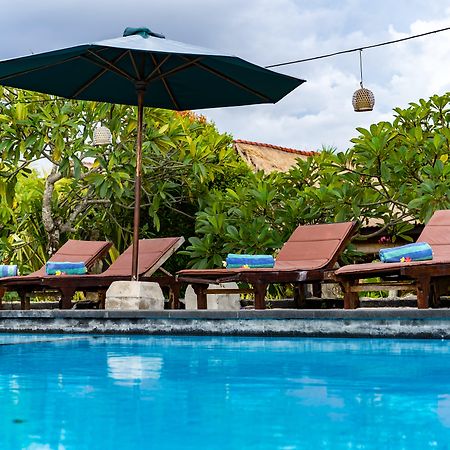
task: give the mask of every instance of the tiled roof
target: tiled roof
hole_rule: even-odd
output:
[[[253,145],[261,147],[265,147],[274,149],[288,153],[299,154],[299,155],[308,156],[312,156],[317,153],[313,151],[311,151],[299,150],[291,148],[281,147],[281,146],[264,143],[242,140],[238,139],[233,141],[237,144]]]

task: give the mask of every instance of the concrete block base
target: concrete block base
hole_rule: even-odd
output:
[[[207,310],[240,310],[240,294],[207,294]],[[191,285],[189,285],[186,290],[185,297],[185,305],[186,309],[193,310],[197,310],[197,297]],[[237,289],[238,287],[236,283],[222,283],[224,284],[211,286],[211,289]]]
[[[158,283],[133,281],[116,281],[111,284],[106,293],[105,309],[112,310],[164,310],[164,295]]]

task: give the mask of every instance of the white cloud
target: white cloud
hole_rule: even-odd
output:
[[[407,103],[436,94],[442,94],[450,90],[450,81],[448,74],[450,67],[450,31],[401,43],[363,51],[364,85],[375,93],[376,107],[372,113],[354,113],[351,104],[352,93],[359,87],[359,57],[356,53],[290,66],[283,72],[307,78],[308,82],[289,95],[276,106],[244,108],[231,111],[224,110],[207,112],[216,122],[221,130],[231,130],[237,138],[261,141],[298,148],[316,150],[323,145],[336,147],[341,150],[348,148],[351,138],[357,135],[356,127],[367,127],[371,124],[383,120],[392,120],[394,106],[407,107]],[[370,34],[370,38],[360,29],[337,30],[327,19],[328,15],[319,9],[316,16],[307,13],[307,18],[315,23],[309,25],[312,34],[302,41],[302,54],[291,44],[284,47],[289,49],[290,57],[283,50],[283,58],[274,60],[295,59],[391,40],[446,27],[450,24],[450,8],[435,11],[439,19],[429,20],[418,19],[408,24],[395,24],[391,22],[393,15],[385,18],[384,28]],[[351,13],[347,7],[338,12],[339,18]],[[326,36],[320,23],[329,25],[330,34]],[[286,34],[283,38],[287,40],[291,37]]]
[[[263,65],[304,58],[385,41],[450,26],[450,9],[440,0],[405,0],[368,2],[364,0],[317,0],[313,2],[306,0],[193,0],[155,0],[151,2],[128,0],[125,8],[122,0],[68,0],[64,2],[56,0],[22,0],[5,4],[2,13],[9,19],[3,22],[0,58],[9,57],[118,36],[126,26],[146,26],[173,39],[229,52]],[[363,52],[365,86],[374,92],[376,103],[373,113],[354,113],[351,106],[352,95],[359,85],[358,53],[353,53],[276,69],[281,72],[307,79],[306,83],[275,105],[254,106],[205,111],[206,115],[215,121],[220,130],[232,133],[237,138],[264,142],[304,149],[317,149],[324,145],[337,147],[342,150],[348,147],[357,127],[392,118],[392,108],[450,90],[450,31],[426,37]]]

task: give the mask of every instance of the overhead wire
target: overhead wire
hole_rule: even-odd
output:
[[[383,46],[405,41],[422,37],[429,35],[438,33],[450,30],[450,27],[446,27],[440,29],[406,37],[393,40],[365,46],[362,46],[351,49],[344,50],[322,55],[301,59],[284,62],[265,66],[267,69],[271,68],[278,67],[300,63],[331,57],[343,54],[350,53]]]

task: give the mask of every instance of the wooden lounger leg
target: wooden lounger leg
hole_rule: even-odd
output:
[[[430,306],[436,308],[441,307],[441,297],[447,294],[449,287],[449,283],[446,278],[439,278],[435,279],[431,282],[430,289],[431,290],[429,298],[430,298]]]
[[[98,308],[101,309],[105,309],[106,294],[106,290],[104,289],[100,290],[97,292],[99,304]]]
[[[344,292],[344,309],[355,309],[359,307],[360,303],[359,296],[357,292],[352,292],[351,287],[358,283],[353,282],[342,282],[340,283],[342,288]]]
[[[267,289],[268,283],[264,283],[260,282],[262,283],[255,283],[253,286],[255,300],[254,298],[255,305],[255,309],[265,309],[265,300]]]
[[[7,291],[7,289],[5,288],[0,288],[0,310],[3,309],[3,298],[5,294]]]
[[[430,277],[421,277],[417,279],[416,283],[417,301],[417,305],[419,309],[424,309],[429,308],[430,287],[431,282]]]
[[[295,284],[294,287],[294,304],[295,308],[302,308],[306,307],[306,286],[303,282],[299,284]]]
[[[316,282],[312,283],[312,291],[313,297],[320,298],[322,297],[321,284],[320,282]]]
[[[61,298],[59,304],[60,309],[71,309],[72,307],[72,299],[75,293],[75,290],[71,287],[62,287],[60,288]]]
[[[169,301],[170,309],[180,309],[180,304],[179,300],[180,294],[180,283],[176,282],[174,282],[170,284],[169,289]]]
[[[20,308],[23,310],[29,310],[30,308],[30,301],[29,296],[27,299],[27,290],[18,288],[17,287],[16,291],[19,296],[21,304]]]
[[[192,284],[193,289],[196,294],[197,298],[197,309],[207,309],[207,291],[208,285],[202,284]]]

